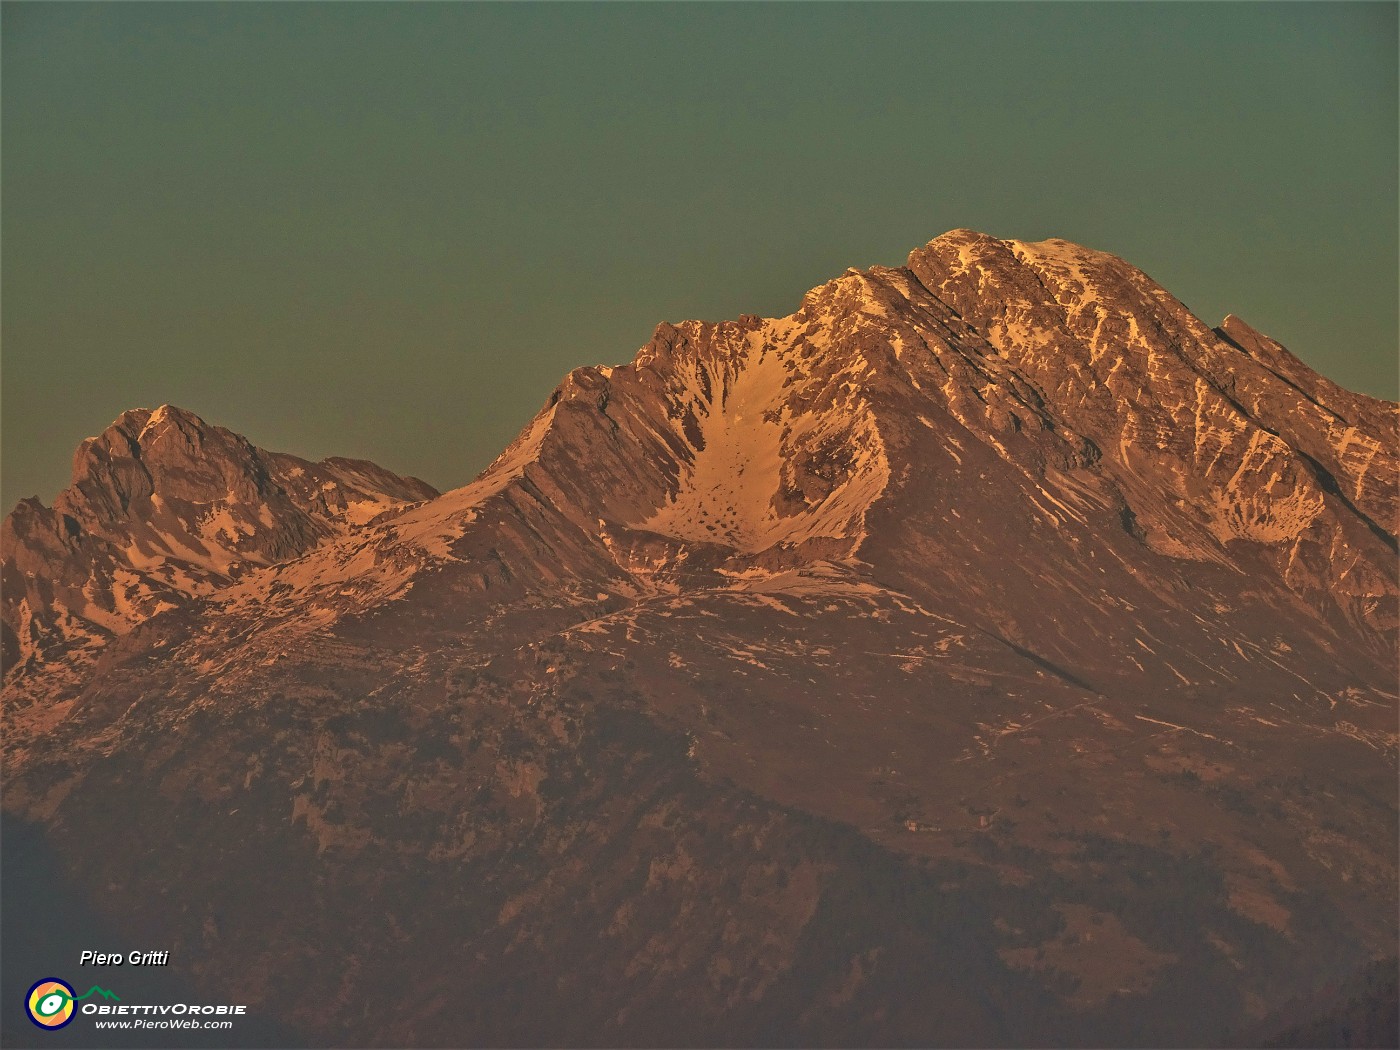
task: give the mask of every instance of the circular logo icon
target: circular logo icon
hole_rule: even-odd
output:
[[[67,982],[54,978],[46,978],[35,983],[29,991],[26,1000],[27,1013],[32,1022],[39,1027],[51,1030],[61,1028],[70,1023],[75,1012],[74,998],[76,992]]]

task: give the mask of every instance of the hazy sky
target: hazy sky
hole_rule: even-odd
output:
[[[465,483],[503,448],[571,366],[629,360],[659,321],[789,313],[806,290],[854,265],[901,264],[910,249],[955,226],[1028,240],[1057,235],[1121,255],[1151,274],[1212,324],[1233,311],[1347,387],[1394,398],[1397,364],[1397,9],[1396,4],[801,5],[9,4],[3,5],[3,500],[54,495],[67,481],[72,448],[129,407],[177,403],[275,450],[367,457],[445,488]]]

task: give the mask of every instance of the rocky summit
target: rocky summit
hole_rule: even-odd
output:
[[[4,809],[42,840],[70,889],[130,942],[167,949],[193,988],[252,1010],[308,1045],[1203,1045],[1243,1038],[1287,1007],[1385,964],[1397,941],[1397,406],[1342,390],[1235,316],[1212,327],[1122,259],[1057,240],[1029,244],[959,229],[911,253],[906,267],[852,270],[809,293],[788,317],[663,324],[629,364],[572,371],[512,445],[472,483],[444,494],[365,462],[275,455],[175,407],[129,412],[78,450],[73,484],[50,508],[24,501],[4,522]]]

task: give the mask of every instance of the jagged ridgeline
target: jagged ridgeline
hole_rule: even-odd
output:
[[[130,412],[79,449],[72,486],[49,508],[27,500],[4,523],[5,809],[39,828],[116,925],[199,966],[198,979],[317,1042],[420,1044],[1190,1044],[1224,1040],[1393,953],[1396,933],[1397,406],[1341,390],[1234,316],[1213,328],[1128,263],[1063,241],[1026,243],[955,230],[914,251],[906,267],[853,270],[813,291],[785,318],[663,324],[629,364],[573,371],[512,445],[473,483],[445,494],[367,463],[270,454],[177,408]]]

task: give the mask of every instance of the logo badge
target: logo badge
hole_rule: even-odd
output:
[[[35,983],[28,992],[26,1003],[28,1016],[35,1025],[45,1029],[54,1030],[64,1027],[72,1021],[75,1011],[75,991],[68,983],[56,978],[46,978]]]

